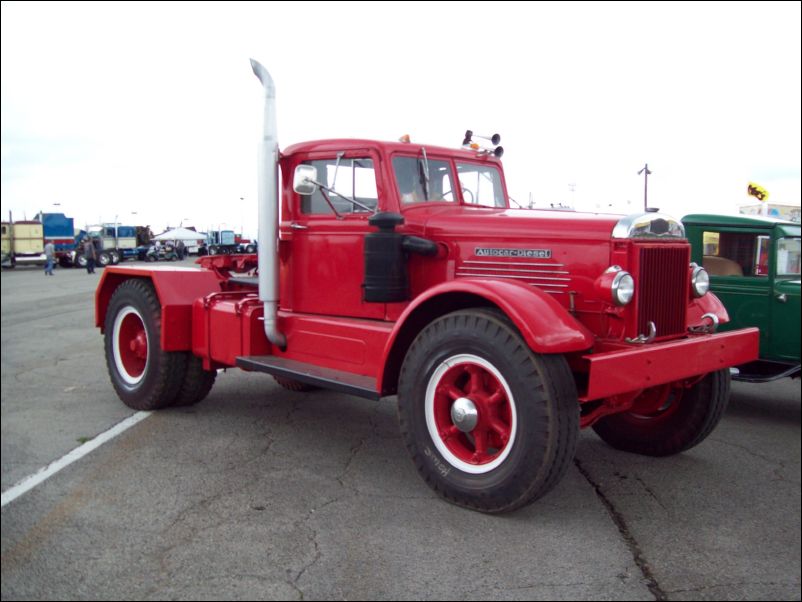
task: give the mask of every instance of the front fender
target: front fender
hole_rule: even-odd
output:
[[[686,323],[688,328],[704,326],[710,324],[702,319],[702,316],[708,313],[716,315],[720,324],[724,324],[730,321],[728,313],[722,302],[712,293],[708,293],[701,297],[692,299],[688,306]]]
[[[441,284],[428,290],[416,298],[405,311],[396,324],[393,335],[403,326],[407,317],[415,313],[418,308],[444,295],[459,293],[467,294],[483,298],[500,308],[513,322],[521,333],[528,346],[537,353],[567,353],[588,349],[594,345],[595,336],[550,295],[529,285],[513,281],[474,279],[460,279]],[[389,344],[394,341],[392,335]]]
[[[443,283],[428,290],[414,299],[397,321],[385,347],[383,361],[384,370],[379,385],[381,390],[388,392],[394,389],[394,381],[407,350],[418,333],[432,320],[452,311],[480,306],[495,306],[505,313],[521,333],[527,345],[536,353],[553,354],[576,352],[592,348],[595,336],[550,295],[521,282],[480,279],[460,279]]]

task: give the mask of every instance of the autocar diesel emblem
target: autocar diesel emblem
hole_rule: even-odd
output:
[[[548,259],[552,257],[552,253],[550,249],[531,249],[509,248],[488,248],[476,247],[474,253],[476,257],[493,257],[516,258]]]

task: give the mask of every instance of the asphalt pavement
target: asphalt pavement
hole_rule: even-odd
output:
[[[452,506],[436,497],[417,474],[398,433],[395,398],[374,402],[325,391],[294,393],[278,387],[269,376],[232,370],[221,373],[209,397],[195,407],[156,412],[2,507],[2,600],[107,599],[250,600],[254,599],[783,600],[800,600],[800,383],[789,379],[765,385],[734,383],[731,404],[716,431],[695,449],[670,458],[648,458],[611,450],[589,430],[582,433],[574,466],[551,493],[523,510],[505,516],[488,516]],[[2,492],[135,413],[116,398],[106,371],[102,339],[93,322],[93,291],[102,271],[90,276],[83,270],[57,269],[54,277],[44,277],[38,268],[2,272]]]

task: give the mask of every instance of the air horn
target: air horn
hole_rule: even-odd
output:
[[[470,130],[467,130],[463,141],[462,146],[473,149],[480,153],[492,154],[498,158],[501,158],[504,152],[504,148],[499,145],[501,138],[499,134],[494,134],[491,136],[487,136],[475,134]],[[493,148],[482,147],[471,139],[474,137],[481,138],[490,141],[493,146]]]

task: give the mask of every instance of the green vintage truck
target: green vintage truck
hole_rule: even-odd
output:
[[[711,289],[723,302],[732,320],[719,329],[726,330],[757,326],[760,330],[760,360],[739,367],[739,373],[732,378],[753,382],[763,382],[786,376],[800,376],[800,224],[767,217],[693,214],[683,217],[687,237],[692,246],[692,261],[704,267],[710,275]]]

